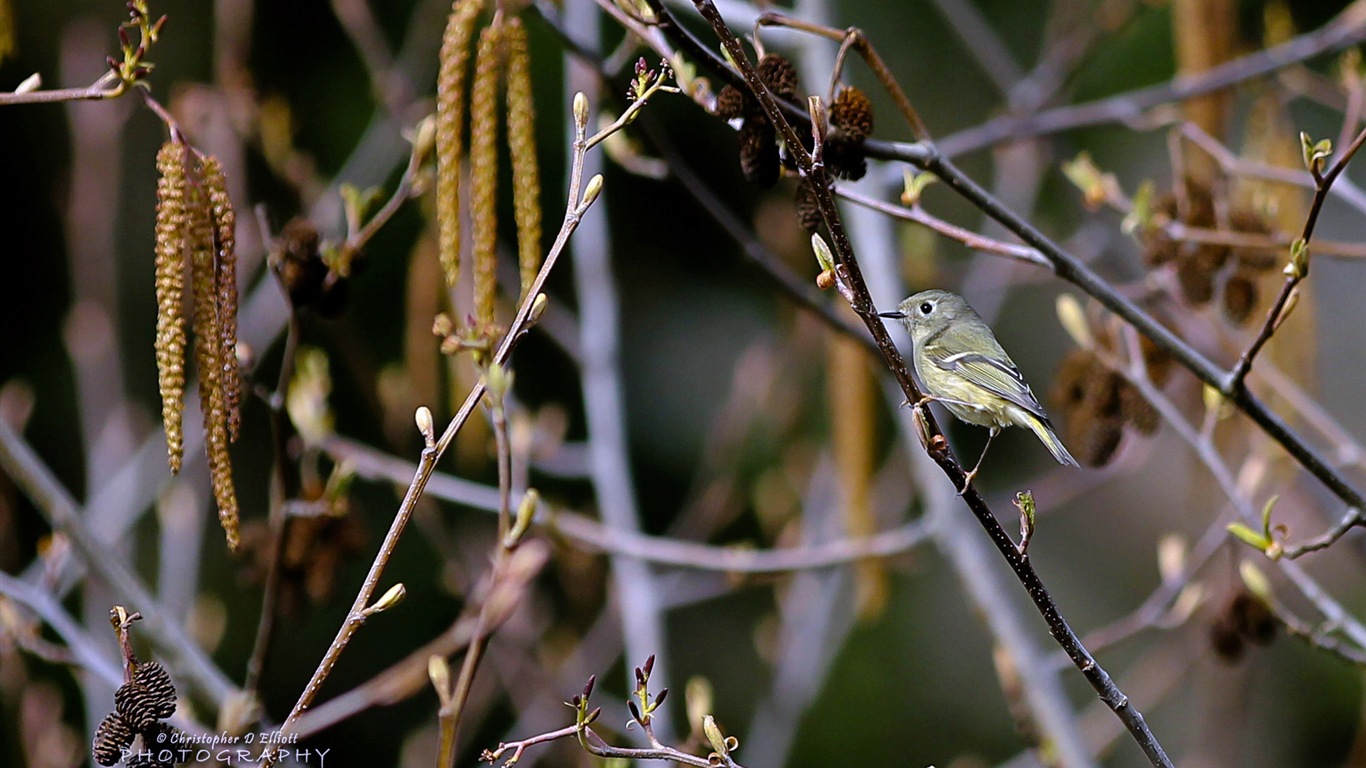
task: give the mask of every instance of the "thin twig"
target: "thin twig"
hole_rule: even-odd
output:
[[[938,176],[982,211],[1030,244],[1052,262],[1055,273],[1079,288],[1131,325],[1200,379],[1218,390],[1332,492],[1348,505],[1366,509],[1366,498],[1348,482],[1343,474],[1325,461],[1321,455],[1245,387],[1234,387],[1229,374],[1175,334],[1137,304],[1124,296],[1072,254],[1066,251],[1017,214],[1004,206],[931,145],[921,145],[928,153],[922,167]]]
[[[91,85],[83,87],[47,90],[34,90],[18,92],[0,92],[0,106],[27,104],[45,104],[75,101],[90,101],[116,98],[127,93],[129,86],[116,72],[110,71],[105,73]]]
[[[434,638],[366,681],[349,690],[307,710],[295,723],[295,731],[301,739],[322,731],[377,705],[381,706],[395,704],[423,690],[430,690],[428,671],[429,661],[433,655],[448,656],[459,652],[466,647],[478,620],[475,616],[464,615]]]
[[[1260,513],[1240,491],[1232,471],[1225,462],[1212,441],[1182,416],[1179,409],[1144,375],[1136,375],[1132,369],[1117,365],[1110,365],[1137,387],[1142,394],[1176,432],[1196,453],[1242,519],[1249,524],[1260,524]],[[1359,647],[1366,649],[1366,625],[1352,618],[1338,601],[1329,595],[1294,562],[1287,558],[1274,561],[1282,572],[1329,622],[1342,628]],[[1135,367],[1141,363],[1141,355],[1134,355]],[[1137,340],[1133,339],[1129,345],[1130,349],[1137,349]],[[1114,361],[1097,350],[1104,360]]]
[[[497,761],[509,749],[514,750],[504,765],[510,765],[519,762],[526,748],[540,744],[574,736],[580,731],[579,725],[571,725],[564,728],[537,735],[513,742],[500,743],[498,749],[487,752],[484,759],[491,763]]]
[[[761,14],[756,20],[756,26],[779,26],[794,29],[827,38],[841,44],[836,66],[832,76],[832,91],[828,98],[833,99],[833,80],[838,78],[845,53],[850,48],[858,52],[883,88],[893,100],[916,140],[925,140],[930,138],[929,132],[907,96],[885,62],[871,44],[861,29],[852,27],[841,30],[810,23],[772,11]]]
[[[919,205],[908,207],[885,202],[840,185],[835,190],[836,195],[853,203],[899,219],[919,224],[945,237],[956,241],[973,250],[997,255],[1031,265],[1051,269],[1053,265],[1034,248],[1000,241],[949,223],[924,211]]]
[[[494,559],[489,578],[489,586],[485,599],[478,612],[479,617],[465,653],[456,683],[448,701],[444,701],[439,711],[440,730],[438,766],[442,768],[454,768],[460,723],[475,675],[490,637],[492,595],[498,590],[500,579],[508,568],[508,560],[519,542],[508,539],[511,528],[510,498],[511,494],[511,456],[504,399],[506,391],[490,393],[489,406],[495,441],[499,482],[498,524]]]
[[[1213,386],[1321,482],[1351,507],[1366,508],[1366,499],[1294,431],[1247,390],[1229,391],[1226,373],[1085,267],[1082,263],[1001,204],[952,164],[936,147],[923,143],[911,145],[879,145],[870,140],[866,145],[870,154],[908,162],[933,172],[977,206],[1037,249],[1053,263],[1057,274],[1073,283],[1136,328],[1204,382]],[[1281,59],[1288,51],[1300,54],[1331,41],[1329,48],[1366,32],[1355,28],[1353,18],[1345,14],[1329,26],[1265,53],[1276,56],[1234,61],[1259,67]],[[734,81],[736,76],[722,60],[678,25],[661,5],[653,8],[659,19],[658,27],[719,74]],[[1287,574],[1304,590],[1314,591],[1299,572],[1287,570]],[[1192,78],[1181,94],[1196,95],[1205,87]],[[1202,78],[1231,76],[1227,65],[1208,72]],[[1326,614],[1342,615],[1336,604],[1320,605]],[[784,103],[784,114],[797,112]],[[1366,5],[1359,5],[1357,13],[1366,12]]]
[[[312,702],[353,635],[366,620],[365,610],[378,586],[380,578],[439,460],[469,418],[487,390],[483,380],[474,385],[460,408],[447,425],[440,438],[423,449],[417,468],[392,523],[345,619],[293,708],[279,729],[281,734],[289,734],[293,724]],[[585,188],[582,178],[582,159],[590,146],[590,139],[586,136],[587,108],[584,99],[584,108],[575,114],[576,136],[568,190],[569,202],[561,228],[537,275],[491,359],[493,364],[504,365],[516,346],[536,321],[537,298],[566,245],[587,210],[595,201],[602,185],[598,176]],[[591,137],[594,145],[625,125],[647,101],[648,94],[635,102],[612,126]],[[276,752],[273,748],[262,758],[267,764],[273,764]],[[663,87],[662,78],[654,91]]]
[[[424,191],[423,186],[419,184],[422,164],[431,147],[424,146],[424,138],[420,134],[429,127],[424,120],[416,126],[412,138],[413,143],[405,170],[398,185],[383,206],[360,227],[353,232],[349,232],[339,248],[342,263],[346,264],[362,253],[366,245],[398,211],[406,201],[415,197]]]
[[[264,672],[265,664],[273,635],[283,577],[286,542],[292,519],[286,510],[298,496],[299,484],[297,469],[289,458],[289,441],[296,433],[285,407],[296,364],[300,328],[298,311],[291,305],[287,322],[285,346],[281,356],[281,367],[275,391],[268,400],[272,432],[275,485],[272,493],[270,562],[263,588],[262,604],[252,651],[246,666],[244,690],[255,696]],[[281,285],[282,290],[287,297],[289,292]]]
[[[1366,141],[1366,130],[1362,130],[1352,143],[1321,177],[1314,171],[1316,186],[1315,193],[1298,243],[1305,249],[1301,263],[1297,264],[1293,256],[1280,291],[1268,312],[1262,328],[1239,359],[1227,378],[1225,386],[1230,392],[1244,389],[1246,377],[1257,354],[1270,339],[1283,320],[1287,306],[1301,281],[1307,277],[1309,269],[1309,245],[1320,213],[1334,182]]]
[[[1339,521],[1323,533],[1317,536],[1299,543],[1281,547],[1281,556],[1291,559],[1295,559],[1305,554],[1325,549],[1333,544],[1350,530],[1355,527],[1366,525],[1366,520],[1362,515],[1362,511],[1358,508],[1349,508]]]
[[[697,172],[652,115],[645,113],[638,119],[638,125],[667,166],[670,177],[677,180],[711,218],[741,246],[741,252],[785,293],[794,302],[812,312],[836,332],[863,345],[871,352],[877,352],[874,342],[847,318],[846,314],[837,312],[811,280],[798,277],[731,209]],[[557,20],[547,19],[553,31],[559,35],[562,44],[573,51],[577,57],[593,64],[602,78],[607,76],[601,57],[571,37]],[[618,8],[607,0],[599,0],[600,7],[615,15],[624,24],[633,23]]]
[[[729,768],[744,768],[726,755],[716,755],[716,762],[689,754],[660,743],[654,738],[652,748],[630,748],[613,746],[604,740],[587,725],[576,724],[516,741],[500,743],[496,750],[486,750],[481,759],[492,764],[503,758],[508,751],[512,752],[504,763],[505,767],[519,762],[528,747],[570,737],[578,737],[585,749],[595,756],[625,760],[659,760],[703,768],[715,768],[720,765]]]

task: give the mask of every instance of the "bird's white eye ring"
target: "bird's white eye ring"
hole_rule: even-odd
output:
[[[934,305],[930,302],[923,302],[919,308],[922,315],[927,315],[931,313],[934,309]]]

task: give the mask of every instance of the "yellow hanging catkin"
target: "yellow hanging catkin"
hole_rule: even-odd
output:
[[[223,387],[224,379],[221,357],[221,320],[216,302],[217,286],[215,227],[210,197],[204,185],[202,167],[198,183],[190,187],[188,211],[189,224],[187,232],[190,251],[195,360],[199,376],[200,401],[205,435],[205,448],[218,515],[230,549],[236,550],[238,543],[238,511],[228,449],[227,405]]]
[[[218,318],[218,362],[222,375],[222,388],[229,440],[235,442],[240,431],[240,375],[236,353],[238,320],[238,298],[235,241],[235,212],[226,189],[226,179],[219,159],[208,155],[203,162],[203,177],[213,222],[215,247],[215,295]]]
[[[183,400],[185,381],[186,336],[183,303],[186,244],[184,234],[187,223],[186,199],[185,148],[177,142],[167,140],[158,153],[156,162],[159,175],[157,190],[158,200],[155,233],[155,286],[158,310],[155,343],[159,391],[162,404],[162,421],[167,445],[168,463],[173,473],[179,473],[183,458]]]
[[[460,235],[460,188],[465,108],[465,87],[470,44],[474,26],[482,6],[482,0],[455,0],[444,32],[440,51],[437,97],[436,152],[437,157],[436,208],[439,236],[439,256],[448,286],[455,287],[459,277]]]
[[[473,231],[474,312],[477,322],[486,327],[493,325],[496,289],[497,185],[498,92],[502,54],[502,32],[501,17],[497,17],[494,23],[481,32],[477,54],[471,98],[471,216]]]
[[[542,255],[541,232],[540,183],[536,148],[534,102],[526,31],[520,19],[512,17],[505,32],[507,43],[507,113],[508,143],[512,166],[514,205],[517,233],[521,297],[524,298],[539,269]]]

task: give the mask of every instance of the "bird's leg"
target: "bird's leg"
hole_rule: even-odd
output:
[[[963,486],[957,492],[959,496],[965,494],[979,470],[982,463],[986,455],[992,440],[1000,432],[1000,427],[990,427],[988,439],[978,460],[971,471],[966,474]]]

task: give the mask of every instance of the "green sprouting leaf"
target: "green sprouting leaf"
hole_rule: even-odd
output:
[[[1226,528],[1230,533],[1245,543],[1265,553],[1272,544],[1270,538],[1259,533],[1253,530],[1249,527],[1241,523],[1232,523]]]

